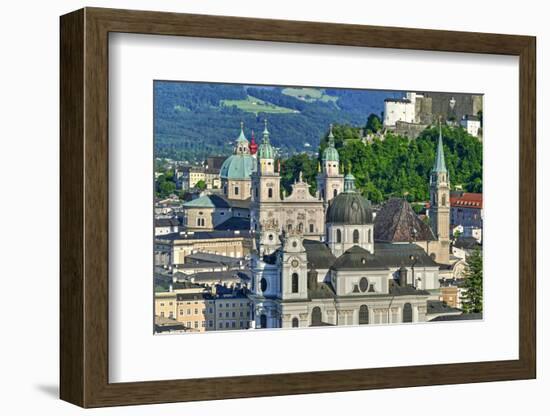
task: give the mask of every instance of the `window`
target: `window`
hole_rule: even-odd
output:
[[[237,187],[234,187],[234,193],[235,195],[239,195],[239,187],[235,186]]]
[[[198,314],[198,309],[195,309],[194,312],[196,314]]]
[[[446,194],[443,194],[442,197],[442,206],[446,206]]]
[[[211,327],[213,326],[213,321],[210,320],[208,323],[208,326]]]
[[[291,279],[291,289],[292,293],[298,293],[299,289],[299,278],[297,273],[293,273]]]
[[[312,224],[309,224],[309,232],[312,233],[314,232],[314,224],[310,223]]]
[[[359,282],[359,288],[361,292],[366,292],[369,286],[369,285],[368,281],[366,277],[362,277]]]
[[[322,322],[322,315],[320,307],[317,307],[317,306],[312,309],[311,320],[311,325],[314,326],[320,326]]]
[[[354,244],[358,244],[359,242],[359,232],[356,228],[353,232],[353,242]]]
[[[183,315],[183,310],[178,311],[180,312],[180,315]]]
[[[341,243],[342,241],[342,234],[340,229],[337,229],[336,232],[336,241],[337,243]]]
[[[265,314],[261,314],[260,317],[260,328],[267,328],[267,316]]]
[[[369,316],[368,307],[365,305],[361,305],[360,309],[359,310],[359,325],[369,324]]]
[[[165,315],[164,312],[161,312],[160,315],[162,317],[166,316]]]
[[[303,232],[303,223],[299,223],[299,224],[298,228],[299,232]]]
[[[191,313],[191,309],[187,309],[187,314],[190,315]]]
[[[260,282],[260,288],[262,292],[265,292],[267,289],[267,280],[264,278],[262,278]]]
[[[403,308],[403,322],[406,323],[410,323],[413,321],[412,318],[412,307],[410,303],[406,303]]]
[[[298,318],[294,317],[292,320],[292,327],[295,328],[299,327],[299,322]]]
[[[171,310],[169,313],[169,317],[172,318],[173,318],[173,313]]]
[[[333,197],[336,197],[338,193],[337,189],[334,189],[333,192]]]
[[[369,228],[368,233],[368,243],[371,243],[372,241],[372,236],[371,234],[372,232]]]
[[[268,188],[268,198],[272,198],[273,196],[273,190],[272,188]]]

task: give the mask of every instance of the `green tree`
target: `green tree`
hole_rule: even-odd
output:
[[[195,188],[196,188],[202,191],[203,190],[205,190],[207,186],[205,181],[204,180],[200,180],[195,184]]]
[[[366,129],[368,133],[375,133],[381,130],[383,126],[380,118],[377,114],[371,113],[368,117],[366,125]]]
[[[467,258],[467,267],[465,271],[464,293],[461,298],[463,313],[481,313],[483,310],[483,262],[481,249],[477,248]]]
[[[174,182],[165,180],[162,180],[158,182],[158,195],[162,198],[166,197],[175,192],[176,186]],[[163,176],[160,177],[163,178]]]

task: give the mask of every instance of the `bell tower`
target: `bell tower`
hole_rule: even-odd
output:
[[[343,191],[344,185],[344,175],[340,174],[339,155],[334,143],[334,137],[331,124],[329,128],[328,140],[328,144],[323,153],[322,160],[318,167],[317,184],[317,188],[324,203],[325,210],[332,199]]]
[[[276,250],[280,245],[280,226],[278,218],[278,205],[281,201],[280,194],[280,179],[279,172],[275,170],[275,150],[270,143],[270,134],[267,127],[267,120],[265,120],[265,124],[262,141],[258,148],[257,155],[257,168],[252,176],[251,207],[251,226],[256,238],[256,247],[260,255],[269,254]]]
[[[441,124],[439,127],[439,135],[437,151],[435,163],[430,176],[430,209],[429,213],[432,230],[438,241],[439,245],[438,250],[434,252],[437,262],[442,263],[449,263],[450,231],[450,185],[448,171],[446,167],[444,153],[441,129]]]

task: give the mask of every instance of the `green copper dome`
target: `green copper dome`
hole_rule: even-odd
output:
[[[358,193],[356,192],[343,192],[336,196],[331,202],[327,210],[326,217],[326,223],[329,224],[356,225],[369,224],[373,222],[373,215],[370,202]]]
[[[236,180],[241,179],[249,179],[256,168],[255,160],[252,155],[246,154],[239,154],[237,155],[233,155],[226,159],[223,164],[220,171],[220,177],[223,179],[232,179]]]
[[[265,125],[263,133],[263,137],[262,142],[259,146],[257,154],[257,159],[275,159],[275,149],[271,146],[269,138],[270,133],[267,128],[267,120],[264,120]]]
[[[235,153],[225,160],[220,170],[220,177],[224,179],[243,180],[250,179],[251,175],[256,170],[255,158],[250,154],[249,147],[249,143],[244,134],[244,126],[241,122],[241,131],[239,136],[236,141],[234,152]]]
[[[339,156],[338,152],[335,147],[334,140],[334,138],[332,130],[332,125],[331,123],[328,138],[328,145],[325,149],[323,153],[323,161],[333,161],[338,162],[339,160]]]

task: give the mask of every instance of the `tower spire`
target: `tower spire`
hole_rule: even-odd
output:
[[[335,147],[334,142],[333,128],[333,124],[331,123],[329,126],[329,130],[328,141],[329,139],[328,145],[333,148]]]
[[[244,123],[242,120],[240,123],[240,134],[237,140],[240,141],[247,141],[246,137],[244,133]]]
[[[264,123],[263,138],[263,142],[265,143],[269,143],[269,135],[270,135],[269,131],[267,127],[267,119],[264,119]]]
[[[444,154],[442,137],[441,122],[440,120],[439,123],[439,135],[437,151],[436,158],[433,170],[433,172],[442,172],[446,173],[447,171]]]

